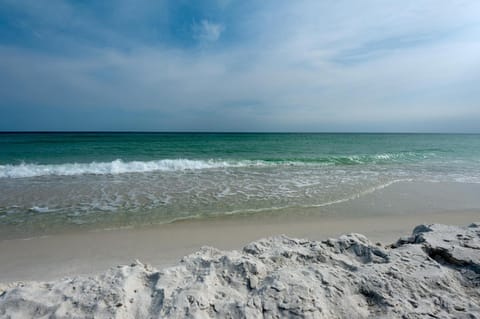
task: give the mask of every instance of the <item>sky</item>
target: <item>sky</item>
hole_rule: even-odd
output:
[[[367,0],[363,1],[325,0],[299,1],[267,0],[207,0],[203,1],[171,0],[0,0],[0,130],[197,131],[377,132],[480,132],[480,1],[430,0]]]

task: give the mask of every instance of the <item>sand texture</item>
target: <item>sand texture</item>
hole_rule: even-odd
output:
[[[207,247],[182,259],[178,265],[160,271],[140,262],[114,268],[99,276],[82,276],[50,282],[15,283],[2,287],[0,298],[0,317],[7,318],[266,318],[480,318],[480,223],[465,227],[449,226],[438,224],[417,226],[410,237],[402,238],[388,247],[372,243],[361,234],[344,235],[337,239],[314,241],[279,236],[253,242],[240,251],[227,252]]]

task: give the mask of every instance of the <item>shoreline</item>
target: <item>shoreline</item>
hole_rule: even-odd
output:
[[[158,268],[162,268],[174,265],[183,257],[196,251],[205,245],[225,250],[237,250],[252,241],[267,237],[282,235],[313,240],[323,240],[349,233],[360,233],[365,235],[373,242],[381,242],[389,245],[402,236],[408,235],[415,226],[424,223],[437,223],[455,225],[465,225],[479,219],[480,211],[459,211],[455,212],[425,213],[414,216],[336,217],[326,216],[319,218],[299,218],[295,221],[286,222],[281,219],[266,224],[261,218],[229,219],[210,221],[189,221],[163,227],[153,227],[137,229],[118,229],[106,231],[46,236],[28,240],[22,239],[4,241],[0,242],[0,269],[0,284],[18,281],[45,281],[57,279],[67,276],[88,275],[102,272],[115,265],[125,265],[139,259]]]
[[[17,230],[9,231],[8,225],[2,225],[0,233],[0,241],[31,240],[45,237],[96,232],[163,227],[185,223],[207,223],[211,221],[228,219],[267,218],[294,220],[300,215],[320,218],[329,215],[356,217],[356,215],[399,215],[421,213],[432,213],[448,211],[480,211],[480,200],[477,195],[480,191],[480,183],[451,181],[444,182],[434,181],[423,181],[400,180],[388,182],[383,185],[377,186],[352,196],[320,204],[315,204],[239,210],[220,213],[179,217],[170,220],[136,224],[101,225],[97,227],[90,225],[82,225],[66,224],[61,228],[57,227],[47,231],[37,230],[29,231],[28,235]]]
[[[477,195],[480,191],[480,184],[448,183],[414,183],[407,182],[394,184],[388,187],[355,199],[335,205],[308,209],[245,215],[232,215],[209,218],[181,220],[173,223],[138,227],[129,227],[90,231],[61,233],[31,238],[0,240],[0,283],[35,280],[45,281],[67,276],[99,273],[117,264],[128,264],[137,259],[160,268],[173,265],[183,257],[205,246],[211,246],[219,249],[230,250],[238,249],[251,242],[262,238],[284,234],[291,237],[322,240],[348,233],[362,233],[374,242],[379,241],[388,244],[409,233],[418,224],[440,223],[454,225],[463,225],[480,220],[480,200]]]

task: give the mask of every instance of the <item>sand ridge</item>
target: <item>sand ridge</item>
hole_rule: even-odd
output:
[[[438,224],[416,226],[412,236],[399,239],[395,244],[386,247],[372,243],[364,236],[356,233],[322,241],[314,241],[278,236],[252,242],[239,251],[221,251],[208,246],[184,258],[176,266],[159,270],[138,261],[129,266],[119,266],[97,276],[81,276],[49,282],[18,283],[5,289],[0,296],[0,316],[8,318],[29,318],[33,317],[58,318],[223,318],[263,317],[268,318],[288,317],[311,318],[414,318],[433,317],[470,318],[480,315],[480,222],[466,227],[449,226]]]

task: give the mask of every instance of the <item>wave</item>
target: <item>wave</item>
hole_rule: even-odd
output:
[[[273,164],[294,165],[335,165],[342,166],[357,165],[380,164],[378,165],[397,163],[408,163],[436,158],[438,156],[434,153],[400,152],[398,153],[361,154],[347,155],[331,155],[315,158],[297,158],[275,159],[264,159],[263,161]]]
[[[66,176],[90,174],[97,175],[113,175],[127,173],[139,173],[159,171],[173,171],[196,170],[219,168],[265,166],[281,166],[342,165],[377,164],[404,162],[432,157],[432,155],[418,154],[409,152],[407,153],[389,153],[362,155],[326,156],[318,158],[300,158],[278,159],[248,160],[215,160],[167,159],[148,161],[124,161],[119,159],[109,162],[76,163],[54,164],[40,164],[24,163],[16,165],[8,164],[4,165],[0,165],[0,178],[23,178],[53,175]]]
[[[205,160],[173,159],[168,159],[152,161],[134,161],[126,162],[119,159],[110,162],[72,163],[60,164],[30,164],[24,163],[17,165],[0,165],[0,178],[20,178],[53,175],[65,176],[89,174],[98,175],[113,175],[127,173],[137,173],[159,171],[171,171],[196,170],[213,168],[236,167],[262,165],[261,161],[241,161],[231,162],[227,161]]]

